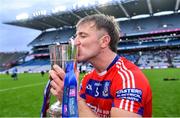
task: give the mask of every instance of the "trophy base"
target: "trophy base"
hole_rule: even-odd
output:
[[[47,116],[50,117],[61,117],[62,115],[62,106],[60,102],[58,101],[56,102],[50,106],[50,107],[47,112]]]

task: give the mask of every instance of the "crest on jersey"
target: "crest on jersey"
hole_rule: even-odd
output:
[[[109,93],[110,82],[105,82],[104,85],[103,89],[102,96],[107,97],[108,97]]]

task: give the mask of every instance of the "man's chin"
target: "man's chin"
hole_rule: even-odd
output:
[[[86,60],[82,58],[78,57],[77,60],[77,62],[86,62]]]
[[[77,62],[82,62],[82,60],[81,59],[77,59]]]

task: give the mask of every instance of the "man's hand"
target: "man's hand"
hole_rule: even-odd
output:
[[[57,65],[53,65],[53,66],[52,70],[49,71],[50,77],[51,80],[52,78],[51,84],[50,82],[51,86],[51,90],[50,90],[53,95],[56,96],[59,101],[62,101],[63,91],[64,83],[65,71]],[[79,85],[79,71],[76,69],[74,69],[77,80],[77,85]],[[79,94],[78,97],[79,99]]]
[[[49,71],[50,77],[50,79],[52,79],[51,83],[49,84],[51,84],[51,88],[50,90],[53,95],[57,97],[59,101],[62,101],[63,92],[64,80],[65,74],[64,70],[57,65],[53,65],[53,69]]]

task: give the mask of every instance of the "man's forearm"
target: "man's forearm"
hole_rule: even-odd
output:
[[[97,117],[93,111],[89,108],[84,100],[79,100],[78,103],[79,117]]]

